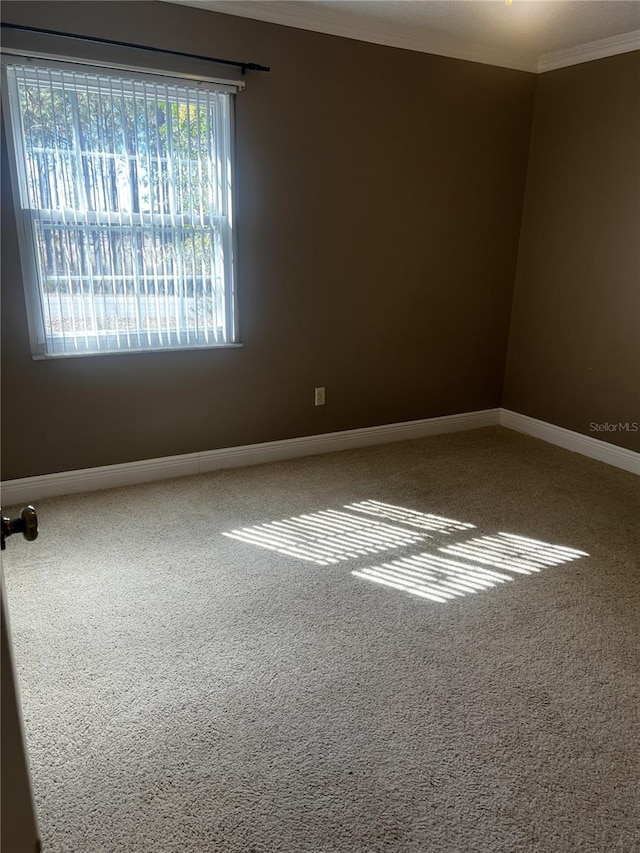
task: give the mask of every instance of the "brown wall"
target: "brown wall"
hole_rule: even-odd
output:
[[[591,423],[640,423],[640,53],[635,52],[549,72],[539,76],[506,370],[503,405],[507,408],[631,449],[640,450],[640,432],[592,431]]]
[[[271,74],[250,74],[237,102],[238,280],[242,349],[104,356],[33,361],[30,356],[10,188],[5,177],[2,194],[3,330],[3,479],[476,410],[500,404],[535,85],[532,74],[375,45],[162,3],[4,2],[3,20],[266,64]],[[313,407],[313,387],[327,386],[327,406]]]

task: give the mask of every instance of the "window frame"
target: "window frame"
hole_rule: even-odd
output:
[[[3,51],[1,62],[2,111],[12,193],[31,353],[34,360],[166,352],[170,353],[235,348],[241,348],[238,313],[236,152],[235,137],[237,91],[244,89],[244,82],[203,77],[198,75],[124,65],[8,49]],[[23,187],[27,186],[23,158],[16,153],[17,141],[22,139],[22,128],[15,134],[14,117],[21,116],[16,91],[8,82],[7,67],[18,64],[89,75],[107,75],[134,82],[149,82],[179,88],[197,88],[202,87],[228,95],[228,154],[231,183],[227,217],[229,236],[225,238],[222,228],[225,297],[230,308],[225,312],[229,329],[226,342],[192,342],[176,345],[161,344],[161,338],[167,332],[156,329],[144,334],[152,339],[150,345],[127,347],[127,332],[117,332],[112,335],[99,335],[105,348],[97,349],[57,350],[54,338],[48,349],[44,312],[41,300],[43,287],[38,268],[34,209],[22,205]],[[137,216],[142,221],[142,213],[127,215],[133,227]],[[95,333],[81,336],[89,340],[99,338]],[[98,211],[89,211],[98,221],[102,213]],[[152,217],[146,214],[147,223]]]

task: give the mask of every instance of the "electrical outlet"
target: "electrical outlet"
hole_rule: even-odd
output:
[[[315,387],[315,406],[321,406],[325,404],[325,387]]]

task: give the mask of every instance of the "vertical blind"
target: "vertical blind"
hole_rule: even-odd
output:
[[[230,93],[175,80],[149,79],[91,69],[69,70],[25,63],[9,65],[7,73],[21,207],[37,282],[41,342],[45,354],[215,346],[235,341],[232,253],[231,120]]]

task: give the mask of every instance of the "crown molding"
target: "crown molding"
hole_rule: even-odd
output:
[[[529,72],[538,73],[640,49],[640,30],[541,55],[477,44],[472,41],[422,29],[409,30],[403,27],[391,27],[379,22],[301,3],[282,0],[276,4],[250,0],[240,3],[235,0],[163,0],[163,1],[236,16],[393,47]]]
[[[540,56],[537,69],[538,73],[543,73],[547,71],[595,60],[623,53],[640,50],[640,29],[632,32],[592,42],[562,51],[557,51]]]
[[[535,73],[538,69],[538,57],[534,54],[484,45],[468,39],[452,37],[439,33],[422,29],[411,30],[403,27],[394,27],[375,21],[300,3],[292,3],[282,0],[276,4],[250,0],[238,3],[233,0],[163,0],[163,1],[236,16],[377,44],[452,58]]]

